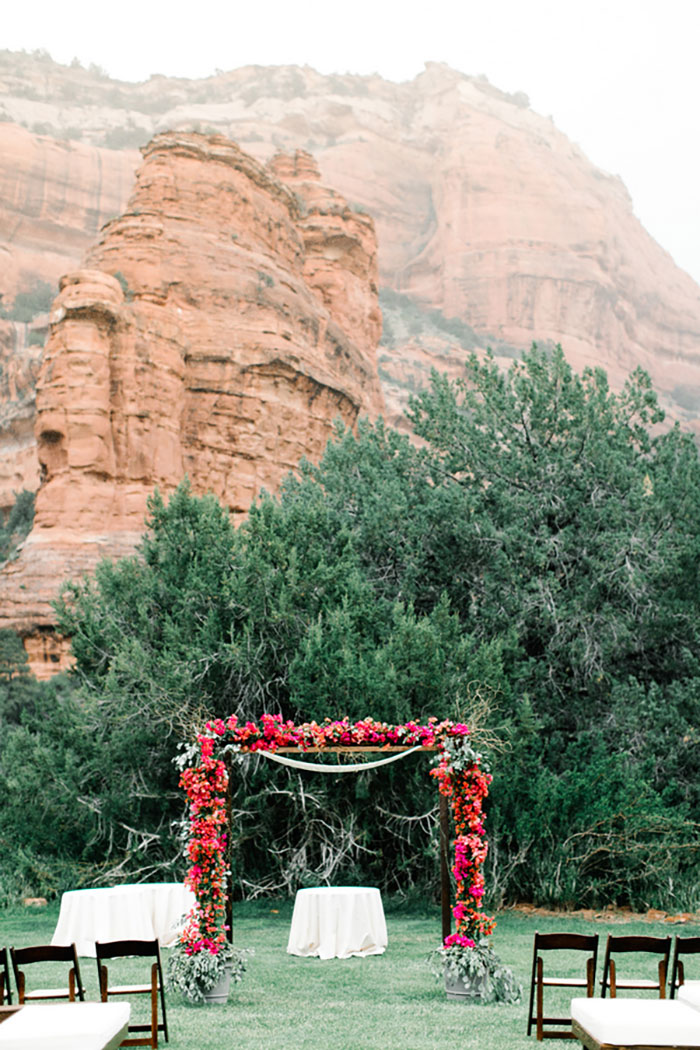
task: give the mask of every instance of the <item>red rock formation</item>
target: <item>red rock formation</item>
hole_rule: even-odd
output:
[[[295,192],[227,139],[186,134],[162,134],[148,146],[126,214],[108,224],[83,269],[62,278],[38,383],[36,435],[43,480],[37,499],[34,529],[3,576],[7,595],[0,621],[35,637],[37,626],[51,625],[50,601],[60,580],[92,568],[100,555],[116,555],[132,549],[142,530],[147,497],[156,486],[168,493],[188,474],[196,492],[212,491],[237,514],[244,513],[262,487],[273,490],[304,455],[318,458],[338,417],[351,426],[361,411],[376,416],[384,407],[374,358],[380,325],[376,288],[376,246],[371,219],[353,214],[342,199],[322,189],[312,177],[295,182]],[[45,643],[34,638],[32,653]]]
[[[133,175],[138,155],[136,151],[119,152],[91,147],[78,142],[61,141],[42,135],[36,135],[14,124],[0,122],[0,293],[5,304],[20,290],[28,291],[38,280],[47,281],[56,287],[61,276],[76,265],[94,242],[97,232],[104,223],[122,211],[133,183]]]
[[[377,254],[374,224],[368,215],[352,210],[340,194],[322,185],[317,164],[308,152],[297,150],[293,156],[278,152],[267,167],[289,186],[303,202],[302,215],[298,222],[305,248],[304,277],[307,283],[317,294],[331,315],[342,317],[344,330],[360,346],[376,346],[381,336],[382,319],[378,304],[373,297],[368,309],[367,288],[375,297],[377,293]]]
[[[375,299],[365,291],[375,281],[372,227],[357,206],[374,216],[383,288],[405,293],[386,309],[387,332],[378,359],[388,418],[397,424],[409,393],[425,384],[431,364],[456,375],[468,350],[488,345],[507,358],[535,341],[561,342],[573,366],[602,365],[616,387],[637,364],[647,369],[664,401],[682,421],[700,429],[700,289],[641,228],[621,181],[596,169],[550,121],[532,112],[523,97],[506,95],[486,82],[434,64],[410,83],[391,84],[378,77],[324,77],[309,69],[248,67],[198,82],[154,77],[131,86],[27,56],[0,55],[0,102],[8,118],[31,128],[43,121],[64,136],[77,126],[89,146],[54,142],[9,125],[0,125],[0,289],[4,305],[16,290],[78,267],[99,220],[119,212],[134,154],[94,148],[95,144],[146,129],[213,125],[241,143],[261,164],[211,142],[208,155],[222,182],[193,184],[199,154],[186,135],[168,134],[149,150],[129,211],[112,225],[86,265],[104,274],[121,273],[129,289],[124,300],[107,277],[70,279],[60,295],[67,317],[55,327],[48,353],[67,395],[89,385],[92,400],[83,412],[62,402],[43,379],[39,399],[41,452],[49,481],[38,499],[31,579],[28,560],[16,563],[14,622],[43,622],[53,547],[73,514],[84,523],[63,548],[66,566],[84,540],[87,564],[120,537],[128,548],[138,530],[146,493],[156,482],[166,489],[186,469],[200,490],[211,487],[241,511],[261,484],[272,486],[306,448],[318,448],[333,411],[351,419],[358,405],[375,412],[379,402],[369,363],[343,347],[371,347],[379,324]],[[35,469],[26,439],[31,394],[0,418],[0,497]],[[17,375],[27,375],[14,328],[1,350]],[[304,144],[315,156],[274,157],[278,147],[292,152]],[[315,166],[352,205],[319,185]],[[182,394],[177,420],[161,403]],[[34,613],[20,591],[38,596]],[[107,387],[116,409],[104,408]]]
[[[574,366],[602,365],[616,386],[639,363],[649,371],[656,386],[681,419],[694,422],[700,413],[700,289],[640,227],[621,181],[597,170],[549,120],[531,112],[523,95],[509,96],[482,79],[433,64],[411,82],[394,85],[378,77],[322,76],[310,69],[246,67],[200,81],[158,77],[137,85],[118,83],[78,68],[60,67],[44,58],[0,53],[0,101],[10,119],[32,126],[50,123],[63,135],[77,125],[87,142],[112,141],[116,133],[138,134],[138,129],[216,127],[261,159],[304,145],[315,155],[325,182],[370,211],[378,231],[382,285],[410,295],[427,310],[436,308],[473,326],[482,345],[501,341],[521,349],[534,341],[560,341]],[[421,377],[422,348],[416,360],[410,347],[387,347],[392,362],[384,381],[389,414],[395,422],[407,388]],[[66,180],[43,176],[58,160],[48,153],[21,178],[29,181],[24,197],[38,199]],[[86,182],[76,169],[70,182],[81,201],[95,198],[96,168],[85,167]],[[103,184],[114,181],[120,153],[94,150],[89,155],[100,160]],[[9,201],[8,215],[24,196],[18,185],[8,196],[0,178],[0,197]],[[29,223],[46,248],[57,241]]]

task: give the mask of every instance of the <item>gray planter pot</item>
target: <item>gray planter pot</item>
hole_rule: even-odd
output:
[[[206,1005],[213,1004],[225,1005],[228,999],[230,988],[232,972],[232,964],[228,962],[225,966],[221,976],[215,985],[214,985],[207,991],[202,992]]]
[[[488,973],[477,978],[461,975],[456,977],[445,973],[445,987],[448,1000],[464,1002],[476,1002],[481,1000],[488,982]]]

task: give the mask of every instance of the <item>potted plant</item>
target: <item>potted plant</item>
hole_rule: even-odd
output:
[[[439,978],[444,977],[447,998],[454,1001],[491,1003],[496,1002],[514,1003],[519,1001],[522,991],[511,970],[502,963],[486,937],[476,942],[463,934],[455,933],[446,938],[442,946],[431,953],[429,959],[434,975]]]
[[[220,943],[192,943],[182,938],[170,952],[167,964],[167,984],[190,1002],[198,1004],[207,1003],[223,1004],[227,1002],[231,982],[239,982],[246,968],[246,960],[252,954],[252,950],[235,948],[227,941]]]

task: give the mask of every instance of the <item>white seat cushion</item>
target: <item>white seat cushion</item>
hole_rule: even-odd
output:
[[[611,1000],[578,998],[571,1001],[571,1016],[596,1042],[613,1046],[671,1047],[675,1046],[700,1047],[700,1013],[682,1002],[667,1000],[617,999]]]
[[[659,982],[654,980],[642,978],[635,979],[629,978],[631,979],[622,979],[616,980],[616,988],[639,989],[648,989],[650,990],[659,988]]]
[[[127,1002],[109,1004],[95,1003],[83,1003],[25,1006],[0,1024],[0,1050],[102,1050],[106,1047],[119,1045],[113,1041],[129,1022],[130,1006]]]
[[[700,981],[688,981],[680,986],[676,994],[677,999],[696,1009],[700,1010]]]
[[[558,977],[548,978],[544,977],[542,982],[544,986],[577,987],[587,987],[587,983],[586,980],[579,978],[574,978]]]

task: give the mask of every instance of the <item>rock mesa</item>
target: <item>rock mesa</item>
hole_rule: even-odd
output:
[[[61,580],[91,569],[101,555],[115,556],[132,550],[142,530],[147,498],[156,486],[167,494],[188,474],[195,492],[213,491],[236,515],[244,514],[261,488],[272,490],[302,456],[319,457],[337,417],[352,426],[360,413],[379,414],[384,406],[376,368],[376,347],[382,326],[377,297],[376,244],[372,219],[353,212],[339,195],[320,186],[317,166],[309,156],[276,157],[268,169],[221,136],[165,132],[148,145],[126,212],[103,228],[101,239],[78,271],[63,276],[50,318],[50,332],[37,382],[36,437],[42,481],[37,496],[35,524],[16,560],[5,567],[0,625],[21,630],[36,673],[45,673],[64,658],[51,637],[51,601]]]

